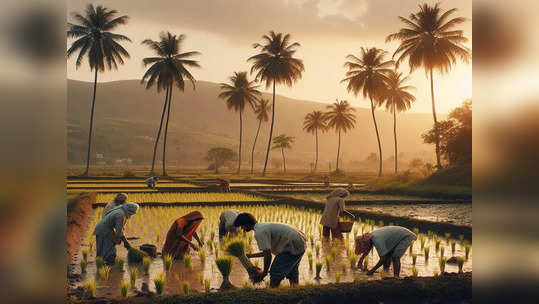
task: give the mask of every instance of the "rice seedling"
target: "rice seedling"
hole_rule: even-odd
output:
[[[417,255],[418,254],[413,253],[412,256],[412,265],[416,266],[414,265],[416,265]]]
[[[315,278],[316,280],[320,280],[321,279],[320,275],[321,269],[322,271],[323,266],[322,262],[318,261],[315,266],[316,270],[316,274]]]
[[[320,246],[321,245],[317,244],[315,246],[316,257],[319,257],[320,250]]]
[[[149,273],[149,271],[151,263],[151,259],[148,257],[144,257],[142,261],[143,269],[146,275],[150,274]]]
[[[86,273],[87,263],[88,262],[84,259],[80,261],[81,274],[82,273]]]
[[[215,238],[215,232],[213,229],[210,233],[210,240],[212,240],[212,242]]]
[[[454,255],[456,250],[456,242],[453,240],[451,240],[451,243],[450,243],[452,255]]]
[[[434,234],[431,230],[428,230],[427,233],[427,235],[429,239],[433,238]]]
[[[413,267],[412,268],[412,275],[413,277],[417,277],[418,275],[418,270],[415,266]]]
[[[232,258],[228,256],[224,256],[219,258],[215,260],[218,269],[223,277],[223,281],[220,287],[220,289],[225,290],[232,288],[233,286],[229,278],[232,267]]]
[[[450,243],[451,233],[446,233],[444,234],[446,241],[447,245],[451,244]]]
[[[199,272],[197,276],[199,284],[202,286],[204,281],[204,275],[202,272],[200,274]]]
[[[173,261],[173,257],[171,255],[167,254],[166,253],[163,257],[163,262],[165,270],[166,271],[168,272],[171,269]]]
[[[348,266],[347,262],[343,260],[341,263],[342,272],[345,273],[346,273],[347,268]]]
[[[314,244],[314,236],[311,234],[309,234],[309,239],[312,247]]]
[[[429,257],[430,247],[426,247],[424,249],[425,261],[427,264]]]
[[[458,272],[461,273],[463,272],[463,266],[465,261],[464,258],[460,257],[457,257]]]
[[[205,250],[201,248],[199,251],[199,257],[201,261],[202,264],[204,264],[206,259],[206,255]]]
[[[383,279],[384,277],[385,279],[386,273],[384,269],[381,269],[380,273],[380,277]]]
[[[356,257],[355,253],[353,253],[348,257],[349,261],[350,269],[354,270],[353,269],[356,267],[357,259],[357,255]]]
[[[440,273],[444,273],[445,272],[446,260],[444,257],[440,257],[439,259],[439,263]]]
[[[98,269],[99,278],[104,281],[106,281],[108,280],[111,268],[110,266],[105,265]]]
[[[184,264],[186,268],[186,269],[191,270],[192,270],[192,259],[190,255],[185,255],[184,258]]]
[[[206,293],[209,293],[210,291],[211,283],[210,279],[205,279],[204,282],[204,288]]]
[[[433,276],[435,277],[439,276],[439,272],[436,270],[433,271]]]
[[[416,227],[413,228],[413,233],[417,235],[419,234],[419,229]]]
[[[95,298],[96,285],[94,280],[91,281],[87,281],[84,285],[84,286],[86,297],[91,298]]]
[[[98,269],[102,267],[104,265],[104,261],[103,258],[98,256],[98,257],[95,258],[96,269],[97,267]]]
[[[435,250],[437,253],[440,247],[441,240],[437,238],[439,237],[435,236]]]
[[[129,271],[130,279],[130,283],[132,287],[135,287],[136,285],[136,281],[138,273],[138,268],[136,267],[130,267]]]
[[[164,273],[160,273],[153,281],[154,281],[154,286],[157,294],[160,295],[161,295],[164,289],[165,283],[165,275]]]
[[[212,240],[208,240],[207,239],[206,244],[210,251],[214,250],[213,249],[213,242]]]
[[[469,255],[471,248],[471,246],[467,244],[465,246],[465,257],[467,261],[469,259]]]
[[[216,247],[214,251],[215,255],[215,258],[218,258],[219,256],[219,248]]]
[[[356,273],[354,276],[353,282],[356,283],[358,283],[362,281],[361,277],[359,273]]]
[[[82,251],[83,260],[87,261],[88,257],[89,251],[87,248],[83,248]]]
[[[418,237],[418,238],[420,242],[421,250],[423,250],[424,249],[425,241],[424,237],[421,233]]]
[[[330,272],[330,268],[332,260],[331,256],[326,256],[325,260],[326,262],[326,271],[329,272]]]
[[[313,261],[312,252],[307,252],[307,253],[309,268],[311,271],[313,268]]]
[[[130,283],[128,282],[122,281],[121,284],[121,293],[122,297],[126,297],[128,296],[128,292],[130,288]]]
[[[89,251],[93,251],[92,250],[95,244],[95,239],[93,238],[91,238],[89,242]]]
[[[442,257],[444,257],[445,247],[441,247],[440,250],[440,257],[444,258]]]
[[[249,274],[251,272],[254,267],[254,266],[245,254],[245,244],[243,240],[237,239],[238,240],[234,240],[229,243],[226,249],[227,253],[238,258],[243,266]]]
[[[259,260],[255,260],[253,264],[254,264],[254,266],[258,268],[259,266]]]
[[[116,265],[117,265],[119,270],[123,271],[124,269],[125,259],[121,257],[117,257],[116,260]]]
[[[335,275],[335,283],[339,283],[340,282],[341,274],[340,272],[336,272]]]
[[[189,295],[190,290],[190,286],[189,282],[185,281],[182,284],[183,293],[186,295]]]
[[[464,235],[462,234],[460,234],[459,237],[460,242],[462,243],[464,240]]]

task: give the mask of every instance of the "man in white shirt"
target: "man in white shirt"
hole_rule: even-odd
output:
[[[221,237],[227,234],[228,233],[235,234],[237,231],[236,227],[234,226],[234,222],[236,218],[241,212],[238,210],[233,209],[229,209],[223,211],[220,216],[219,231],[219,236]]]
[[[153,176],[145,180],[146,185],[147,183],[148,188],[155,189],[157,183],[159,179],[159,177],[157,176]]]
[[[254,276],[253,281],[261,281],[269,272],[270,276],[270,287],[278,287],[283,279],[287,278],[292,286],[299,284],[299,265],[306,248],[306,237],[302,232],[288,225],[277,223],[258,223],[255,217],[249,213],[240,213],[234,222],[234,227],[240,227],[246,232],[254,230],[255,238],[261,252],[246,255],[249,258],[264,257],[264,270],[259,269]],[[274,254],[275,258],[272,264],[272,254]]]

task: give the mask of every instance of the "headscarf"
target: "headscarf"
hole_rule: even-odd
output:
[[[125,204],[118,206],[121,207],[123,209],[127,217],[128,218],[133,215],[136,214],[139,208],[139,205],[135,203],[125,203]]]
[[[343,188],[338,188],[333,191],[327,196],[327,199],[334,197],[342,197],[340,198],[351,195],[350,194],[349,191]]]
[[[201,212],[197,211],[193,211],[181,217],[183,219],[188,222],[197,221],[195,220],[200,220],[204,219],[204,218]]]
[[[125,193],[120,193],[116,195],[113,201],[116,203],[117,202],[122,202],[122,203],[127,201],[127,194]]]
[[[359,255],[360,254],[362,254],[370,248],[372,237],[373,237],[371,233],[365,233],[355,238],[355,253]]]

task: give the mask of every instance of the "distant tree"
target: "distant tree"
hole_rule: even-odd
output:
[[[341,82],[348,82],[347,90],[357,95],[362,92],[363,98],[370,98],[372,116],[377,138],[379,153],[379,169],[378,176],[382,176],[382,151],[379,133],[375,115],[375,108],[382,99],[382,95],[386,88],[385,84],[387,80],[387,75],[392,71],[389,68],[395,63],[391,60],[386,61],[384,58],[387,52],[374,47],[372,48],[361,48],[360,58],[350,54],[346,57],[348,61],[345,63],[345,67],[348,68],[345,79]]]
[[[82,176],[88,176],[90,161],[94,112],[96,96],[97,78],[98,72],[103,72],[107,70],[117,69],[117,64],[124,64],[124,58],[130,58],[129,54],[119,42],[132,42],[129,38],[123,35],[110,32],[120,25],[126,24],[129,18],[127,15],[116,17],[119,12],[100,6],[95,7],[91,4],[88,4],[83,15],[78,13],[73,13],[72,18],[76,20],[76,23],[68,23],[67,38],[76,38],[67,51],[67,58],[70,58],[73,54],[78,53],[75,65],[77,69],[81,66],[83,58],[87,56],[90,69],[94,71],[94,77],[93,94],[91,107],[86,164],[86,168]]]
[[[272,106],[272,114],[269,137],[267,147],[263,171],[262,175],[265,175],[272,141],[272,137],[275,117],[275,101],[276,93],[275,88],[276,84],[284,84],[291,88],[292,84],[300,79],[304,70],[303,61],[294,57],[297,48],[301,45],[297,42],[290,43],[291,35],[289,34],[276,33],[270,30],[269,34],[262,36],[263,44],[256,43],[252,46],[256,49],[260,49],[260,53],[249,58],[248,61],[253,63],[251,73],[256,72],[256,81],[265,82],[267,88],[273,85]]]
[[[331,105],[327,105],[328,111],[325,115],[327,123],[327,129],[334,129],[338,134],[338,145],[336,163],[336,168],[335,172],[339,170],[339,163],[341,140],[341,132],[346,132],[354,128],[356,122],[355,109],[351,107],[349,103],[345,100],[341,101],[337,101]]]
[[[241,171],[242,145],[243,111],[247,105],[254,109],[258,99],[261,94],[256,84],[255,86],[255,81],[249,81],[247,77],[247,72],[235,72],[233,76],[230,77],[230,84],[222,83],[220,84],[221,92],[217,97],[224,99],[229,110],[233,110],[239,113],[239,125],[240,129],[239,136],[239,144],[238,161],[237,174],[239,175]]]
[[[319,154],[318,131],[322,131],[322,132],[327,130],[326,115],[321,111],[314,111],[307,114],[304,119],[303,129],[307,132],[315,135],[315,144],[316,154],[313,172],[316,172],[318,163]]]
[[[174,84],[180,91],[184,91],[185,83],[185,79],[190,80],[195,90],[195,79],[187,68],[190,67],[200,67],[198,62],[188,58],[201,53],[194,51],[180,53],[181,48],[181,44],[185,38],[185,35],[174,35],[169,32],[161,32],[159,41],[154,41],[150,39],[146,39],[141,43],[146,45],[156,53],[157,57],[148,57],[143,59],[144,66],[151,65],[143,76],[141,82],[147,81],[146,86],[147,89],[151,87],[156,83],[158,91],[163,88],[167,91],[159,128],[155,143],[151,169],[150,174],[154,172],[154,165],[157,146],[162,128],[165,111],[167,112],[166,117],[163,146],[162,165],[162,175],[166,177],[166,149],[168,129],[168,124],[170,116],[170,111],[172,103],[172,95]]]
[[[408,57],[410,72],[418,68],[423,67],[430,77],[431,96],[434,125],[434,140],[436,147],[437,167],[442,168],[440,157],[441,152],[440,141],[440,133],[437,127],[438,125],[435,106],[434,88],[433,81],[433,70],[437,69],[443,73],[449,71],[459,58],[464,62],[468,62],[470,58],[470,50],[463,44],[469,40],[463,35],[463,31],[454,28],[468,20],[462,17],[450,18],[450,16],[458,10],[456,8],[450,9],[444,12],[437,3],[433,5],[423,4],[419,7],[419,11],[411,14],[409,18],[398,17],[406,25],[399,32],[389,35],[386,39],[387,42],[397,40],[401,41],[400,45],[394,53],[393,57],[398,56],[397,66]]]
[[[416,159],[411,160],[409,166],[409,167],[413,169],[417,169],[421,168],[424,164],[424,163],[421,159],[417,158],[414,158]]]
[[[295,138],[284,134],[281,134],[273,139],[273,145],[272,149],[280,149],[281,151],[282,156],[283,160],[283,166],[284,172],[286,175],[286,165],[285,152],[284,154],[285,149],[292,149],[291,145],[295,140]]]
[[[217,148],[213,148],[208,151],[205,158],[210,164],[210,168],[214,169],[216,174],[220,173],[219,172],[219,168],[224,165],[228,162],[235,160],[236,156],[235,152],[228,148],[223,148],[219,147]]]
[[[255,173],[254,172],[254,154],[257,141],[262,122],[267,122],[269,119],[269,111],[271,107],[269,104],[269,100],[265,99],[260,99],[256,105],[254,111],[257,119],[259,123],[258,125],[256,134],[253,143],[253,145],[251,153],[251,174]]]
[[[410,93],[408,91],[416,88],[405,84],[409,79],[409,77],[403,77],[402,74],[392,70],[388,75],[388,78],[386,82],[386,90],[384,90],[382,98],[382,103],[385,103],[386,110],[393,113],[394,127],[394,147],[395,153],[394,164],[395,174],[398,170],[398,158],[397,137],[396,114],[398,112],[402,112],[407,110],[411,107],[411,103],[415,101],[415,97]]]

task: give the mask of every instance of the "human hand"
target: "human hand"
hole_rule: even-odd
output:
[[[125,241],[124,243],[124,247],[127,249],[131,248],[131,246],[129,242]]]

